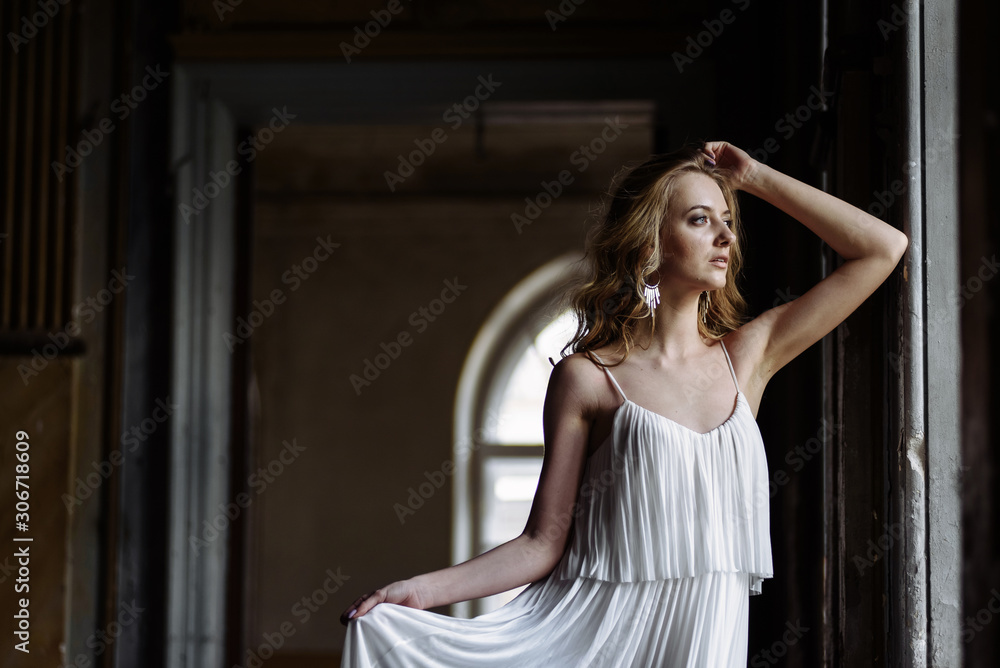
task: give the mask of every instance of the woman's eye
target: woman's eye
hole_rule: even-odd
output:
[[[711,221],[707,215],[703,215],[692,219],[692,223],[700,225],[706,224]],[[733,220],[724,220],[722,221],[727,227],[732,228]]]

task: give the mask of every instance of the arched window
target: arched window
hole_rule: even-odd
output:
[[[455,438],[455,505],[453,513],[453,562],[462,562],[518,535],[522,531],[535,492],[543,455],[542,406],[553,362],[575,331],[576,321],[562,298],[566,283],[578,268],[578,255],[559,257],[532,273],[511,290],[484,323],[471,348],[460,378],[456,407]],[[470,617],[496,608],[513,598],[521,589],[453,607],[453,614]]]

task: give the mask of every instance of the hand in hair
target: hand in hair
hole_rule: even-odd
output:
[[[724,169],[730,172],[732,176],[732,186],[740,190],[744,190],[754,181],[756,174],[756,169],[759,163],[742,150],[733,145],[723,141],[705,142],[701,150],[719,169]]]

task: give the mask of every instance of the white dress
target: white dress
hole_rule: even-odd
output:
[[[746,667],[747,658],[748,595],[760,592],[762,579],[772,577],[766,459],[760,433],[723,346],[737,391],[735,410],[725,422],[704,435],[628,401],[609,369],[605,369],[624,401],[614,415],[612,435],[587,459],[570,544],[553,573],[534,583],[502,608],[469,620],[383,603],[348,625],[342,668],[577,667]]]

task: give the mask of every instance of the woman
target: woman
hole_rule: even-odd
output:
[[[905,235],[851,205],[763,165],[727,142],[715,142],[653,158],[631,171],[617,187],[604,220],[589,246],[593,274],[573,299],[581,323],[569,354],[552,371],[544,406],[545,454],[537,492],[522,535],[465,563],[388,585],[355,600],[341,619],[348,627],[343,666],[746,666],[748,597],[771,575],[766,462],[754,418],[766,384],[775,372],[842,322],[893,270],[908,245]],[[740,259],[737,189],[762,198],[807,226],[845,259],[843,264],[801,297],[742,323],[743,301],[735,286]],[[424,609],[502,592],[527,583],[532,584],[505,607],[472,620],[453,619]]]

